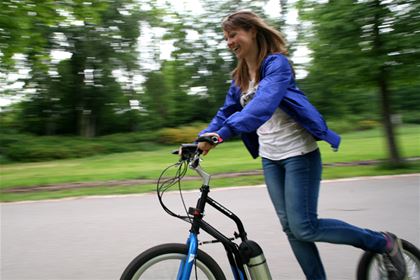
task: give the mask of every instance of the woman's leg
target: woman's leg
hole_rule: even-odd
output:
[[[313,242],[318,241],[340,244],[344,244],[351,245],[366,250],[381,253],[385,252],[386,240],[382,233],[356,227],[345,222],[333,219],[318,219],[317,210],[320,180],[322,165],[319,150],[317,150],[302,156],[294,157],[282,161],[286,169],[285,184],[285,195],[286,211],[290,228],[294,236],[301,241]]]
[[[326,279],[325,272],[317,249],[314,243],[299,240],[295,237],[290,229],[286,210],[285,191],[285,170],[280,161],[274,161],[263,158],[262,161],[263,163],[264,175],[268,191],[271,199],[281,223],[283,230],[286,234],[293,251],[307,279],[315,279],[319,280]]]

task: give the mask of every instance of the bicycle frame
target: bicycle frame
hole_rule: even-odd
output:
[[[198,248],[198,239],[199,229],[203,230],[216,239],[214,242],[221,242],[226,252],[235,280],[245,280],[250,279],[246,266],[241,259],[237,244],[209,224],[203,220],[203,215],[206,204],[210,205],[215,209],[235,222],[239,233],[234,232],[235,238],[239,238],[243,241],[247,240],[247,235],[240,219],[232,212],[208,196],[209,190],[208,181],[209,183],[210,176],[206,173],[197,165],[190,165],[190,167],[198,172],[203,179],[204,183],[200,189],[201,195],[197,203],[196,208],[190,208],[189,212],[193,217],[192,225],[190,230],[190,234],[187,241],[188,251],[188,255],[186,260],[181,262],[180,268],[178,274],[177,280],[186,280],[190,279],[191,272],[193,267]]]
[[[191,224],[190,234],[187,241],[188,254],[186,260],[181,262],[178,272],[177,280],[185,280],[189,279],[198,251],[198,236],[201,228],[216,240],[202,243],[212,243],[221,242],[226,252],[229,263],[235,280],[246,280],[251,279],[251,274],[247,264],[250,259],[249,251],[241,253],[240,247],[244,244],[244,248],[248,248],[249,244],[254,244],[258,246],[255,242],[248,240],[242,221],[233,213],[228,209],[210,197],[209,198],[210,186],[209,188],[210,176],[200,167],[200,157],[201,151],[198,150],[196,144],[182,144],[180,150],[172,152],[181,155],[181,161],[187,161],[189,168],[197,172],[204,181],[200,189],[201,195],[197,202],[197,206],[188,208],[188,216],[183,217],[167,212],[183,220],[188,220]],[[212,226],[203,220],[203,216],[204,210],[207,204],[211,206],[216,210],[235,222],[238,232],[234,232],[234,238],[227,237]],[[240,245],[236,244],[233,240],[239,238],[243,241]],[[161,201],[162,206],[165,207]]]

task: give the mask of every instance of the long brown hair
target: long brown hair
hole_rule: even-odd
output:
[[[288,53],[286,46],[286,41],[281,33],[267,24],[264,20],[254,13],[249,11],[238,11],[226,17],[222,22],[222,29],[227,32],[237,29],[242,29],[249,32],[253,27],[256,31],[256,37],[258,49],[257,64],[257,69],[260,69],[262,62],[267,55],[277,53],[287,55]],[[248,67],[244,59],[239,59],[236,68],[232,71],[232,76],[235,81],[236,85],[240,87],[243,93],[247,90],[250,78]],[[255,79],[256,84],[260,81],[260,71],[257,71]]]

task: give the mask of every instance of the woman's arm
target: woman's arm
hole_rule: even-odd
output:
[[[248,103],[242,111],[236,112],[226,119],[221,127],[215,131],[221,138],[225,140],[236,134],[252,132],[256,130],[270,118],[278,107],[285,95],[288,87],[293,80],[293,75],[291,67],[286,57],[282,55],[272,55],[265,60],[263,67],[263,78],[260,82],[254,98]]]

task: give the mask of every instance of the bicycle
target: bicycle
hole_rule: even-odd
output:
[[[163,209],[170,215],[178,218],[191,224],[190,232],[186,244],[172,243],[158,245],[147,250],[132,260],[121,276],[121,280],[146,279],[175,279],[179,280],[196,279],[225,280],[226,278],[223,271],[213,258],[197,247],[200,245],[208,243],[221,243],[225,250],[235,280],[268,280],[272,279],[265,257],[261,248],[256,242],[248,239],[247,234],[241,221],[236,215],[208,195],[210,190],[209,182],[211,177],[200,167],[200,159],[201,151],[197,149],[197,144],[182,144],[179,150],[172,153],[180,155],[180,161],[164,170],[158,180],[157,191],[159,201]],[[357,280],[388,279],[382,260],[381,255],[370,252],[365,252],[360,259],[357,270]],[[196,207],[186,207],[182,194],[180,182],[189,168],[196,171],[203,181],[200,190],[201,194],[197,201]],[[232,238],[227,237],[204,220],[204,211],[207,205],[212,207],[233,221],[236,225],[238,232],[235,231]],[[412,244],[405,240],[401,240],[404,250],[404,255],[407,266],[407,279],[420,279],[420,251]],[[179,215],[170,210],[163,202],[163,194],[174,185],[178,185],[186,215]],[[197,238],[201,229],[210,235],[216,240],[199,243]],[[176,175],[172,178],[167,179],[163,176],[172,166],[177,168]],[[199,137],[196,142],[205,141],[216,144],[217,139],[210,137]],[[240,244],[233,241],[240,239]]]

